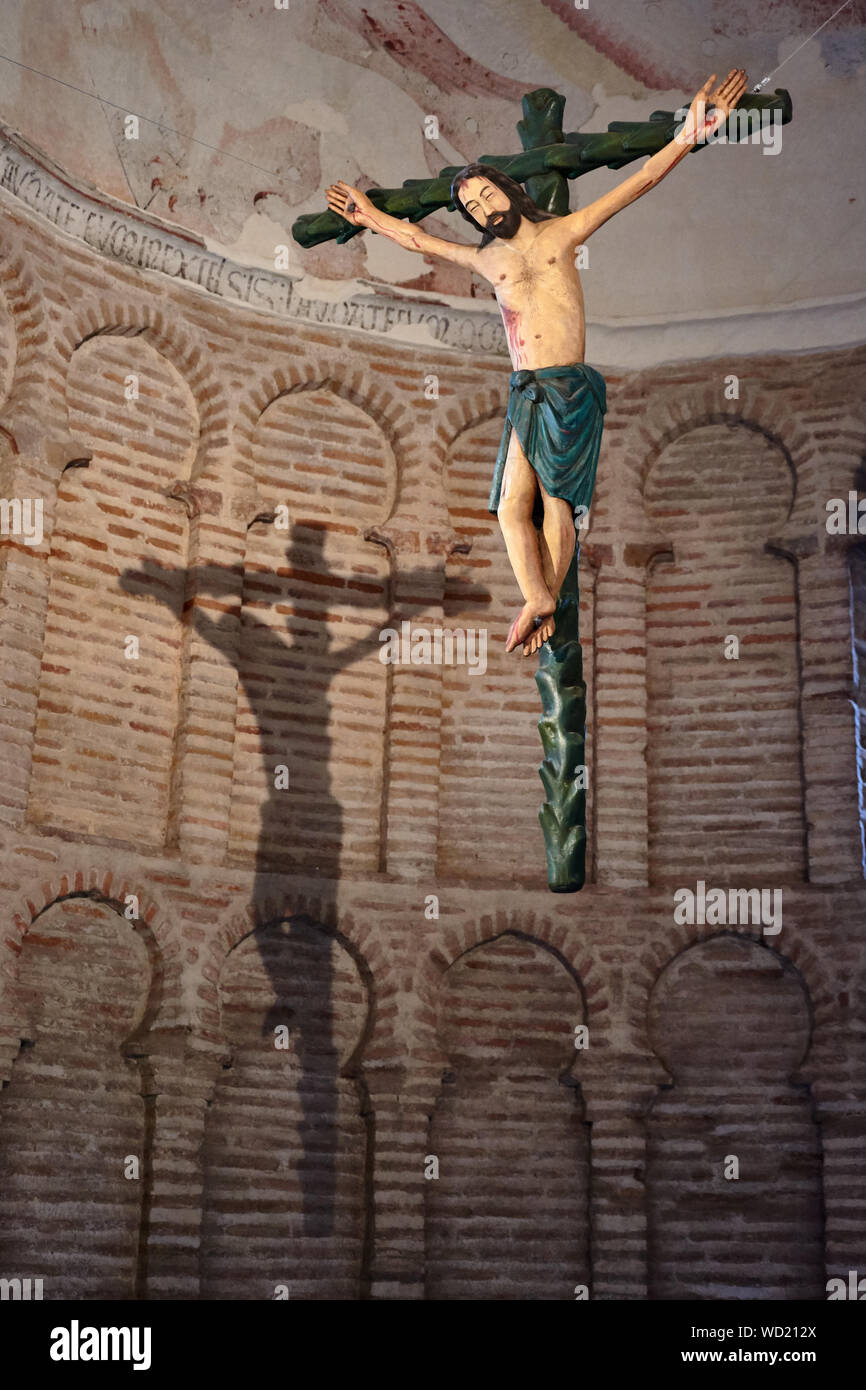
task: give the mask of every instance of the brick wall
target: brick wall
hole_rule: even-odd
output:
[[[131,1164],[140,1163],[147,1143],[140,1067],[122,1054],[145,1010],[152,979],[146,946],[107,905],[69,897],[50,906],[24,941],[7,1019],[17,1018],[21,1045],[9,1083],[0,1094],[0,1159],[3,1175],[0,1197],[4,1265],[28,1277],[43,1277],[46,1287],[62,1287],[66,1298],[130,1298],[135,1294],[144,1184],[142,1171],[127,1176]]]
[[[796,569],[788,557],[766,552],[767,543],[785,523],[792,501],[794,481],[783,454],[761,434],[742,425],[714,424],[688,431],[667,445],[653,462],[644,490],[647,514],[670,539],[673,558],[660,557],[650,572],[647,589],[647,680],[652,696],[648,720],[650,871],[663,877],[678,871],[694,877],[706,871],[777,879],[799,878],[805,874],[802,774],[798,715]],[[738,644],[738,656],[725,656],[730,637]]]
[[[574,1026],[585,1021],[579,985],[560,958],[529,940],[505,934],[464,954],[447,972],[440,995],[439,1037],[449,1060],[430,1125],[429,1153],[440,1160],[440,1174],[426,1186],[427,1296],[436,1299],[558,1299],[579,1284],[589,1286],[589,1142],[579,1097],[568,1071],[575,1057]]]
[[[0,550],[0,709],[5,777],[0,791],[0,1274],[44,1278],[46,1298],[409,1298],[614,1298],[823,1297],[825,1278],[866,1266],[863,884],[859,651],[866,594],[855,538],[827,536],[824,502],[853,488],[866,440],[860,401],[866,350],[725,360],[627,374],[604,367],[610,403],[591,523],[581,550],[581,623],[588,690],[589,884],[573,898],[548,893],[539,825],[539,704],[530,664],[501,650],[519,599],[486,498],[505,408],[508,362],[259,316],[150,273],[137,273],[65,239],[5,197],[0,246],[0,467],[5,497],[43,498],[45,539],[37,546],[9,536]],[[382,664],[379,632],[403,623],[485,631],[488,667]],[[676,921],[674,894],[701,879],[710,887],[783,891],[783,926]]]
[[[821,1145],[810,1095],[791,1080],[810,1045],[808,999],[800,976],[786,961],[752,943],[722,935],[678,956],[665,970],[652,991],[649,1023],[657,1050],[674,1078],[672,1086],[656,1098],[650,1110],[647,1173],[652,1298],[821,1299],[825,1280],[821,1220]],[[719,1066],[720,1054],[727,1060],[726,1075]],[[732,1160],[738,1164],[738,1177],[731,1178]]]

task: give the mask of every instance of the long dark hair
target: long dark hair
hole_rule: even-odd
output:
[[[490,165],[479,163],[473,163],[464,167],[454,176],[451,186],[451,199],[457,211],[478,230],[482,232],[482,238],[479,249],[483,249],[496,237],[492,231],[481,226],[466,209],[458,196],[459,187],[464,180],[475,177],[484,178],[505,193],[520,213],[530,221],[537,222],[554,218],[556,215],[538,207],[520,184],[503,172]]]

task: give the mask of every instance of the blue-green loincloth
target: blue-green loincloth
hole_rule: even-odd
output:
[[[594,487],[606,406],[606,384],[599,371],[583,363],[512,372],[506,419],[495,467],[488,511],[497,512],[512,428],[516,431],[526,457],[549,495],[567,500],[575,511],[580,505],[589,508]],[[543,500],[539,489],[536,494],[533,515],[533,523],[540,528],[543,512]]]

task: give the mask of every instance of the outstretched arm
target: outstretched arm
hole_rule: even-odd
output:
[[[341,180],[327,189],[326,195],[329,208],[354,225],[365,227],[382,234],[408,250],[436,256],[478,270],[477,260],[478,248],[448,241],[431,235],[417,226],[378,210],[364,193]]]
[[[580,244],[609,219],[659,183],[697,144],[705,140],[724,122],[745,92],[747,84],[745,70],[732,70],[722,84],[710,94],[716,74],[712,75],[697,93],[690,107],[685,123],[674,139],[646,161],[637,172],[609,193],[584,208],[560,219],[558,229],[567,240]],[[707,104],[716,108],[707,115]]]

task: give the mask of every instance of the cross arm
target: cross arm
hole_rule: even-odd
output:
[[[522,184],[555,172],[571,180],[602,166],[616,170],[638,159],[654,155],[673,139],[678,123],[676,112],[654,111],[646,122],[611,122],[606,132],[591,134],[558,132],[561,138],[511,156],[482,155],[480,162],[497,167]],[[459,166],[448,166],[432,179],[407,179],[399,189],[367,189],[367,196],[379,210],[413,225],[437,210],[452,209],[451,182]],[[330,211],[298,216],[292,227],[293,239],[307,249],[326,241],[346,242],[363,230]],[[746,94],[739,102],[736,110],[770,113],[784,125],[792,119],[791,95],[782,88],[769,95]],[[733,115],[728,123],[728,139],[735,143],[740,137],[740,127]]]

